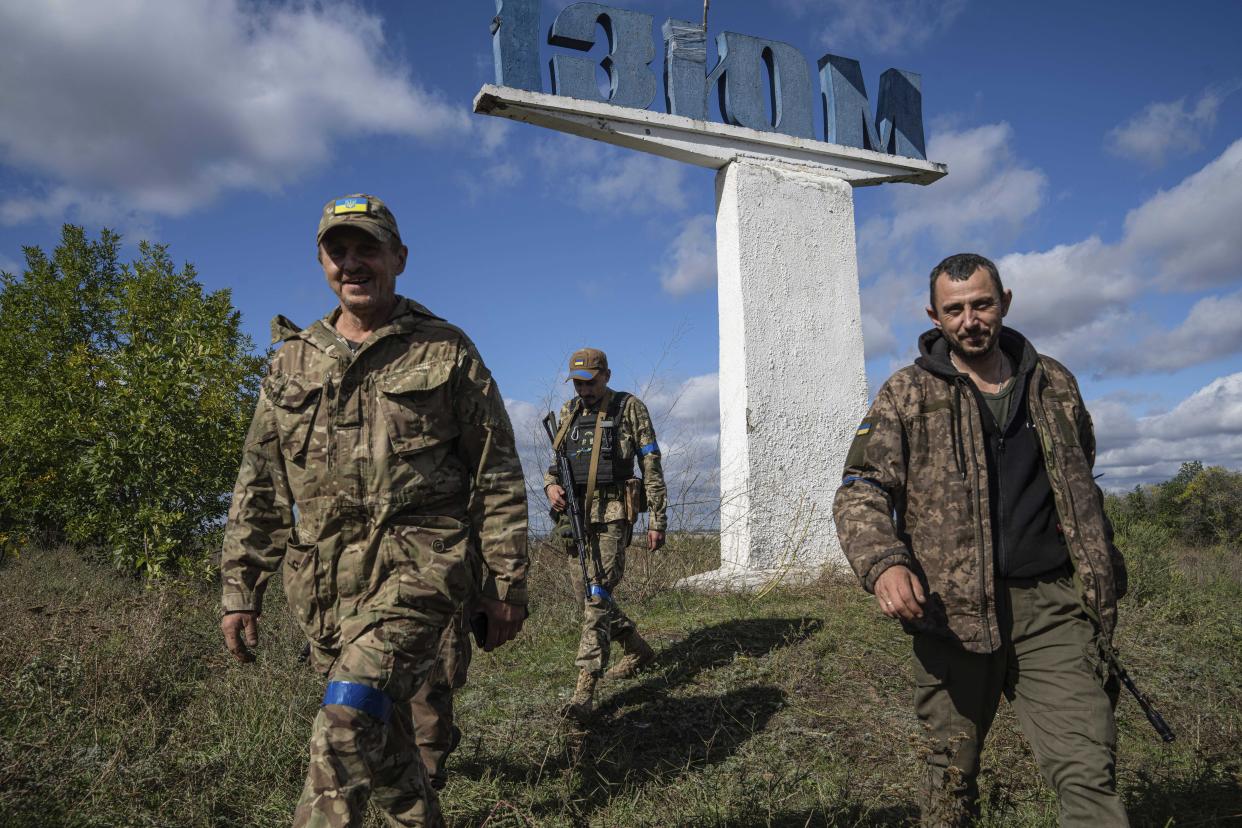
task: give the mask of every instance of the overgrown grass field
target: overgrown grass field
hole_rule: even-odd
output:
[[[598,715],[589,733],[569,728],[554,713],[573,687],[578,614],[566,559],[547,547],[538,550],[532,573],[532,614],[520,639],[492,654],[477,653],[457,709],[465,738],[453,759],[442,805],[452,826],[871,826],[907,824],[917,817],[918,731],[912,715],[909,643],[896,624],[882,617],[851,576],[829,576],[808,587],[772,589],[757,595],[705,595],[672,589],[678,577],[716,567],[719,552],[708,538],[674,535],[668,548],[652,556],[635,550],[619,599],[660,654],[654,668],[632,680],[601,684]],[[0,826],[287,826],[301,788],[309,729],[323,681],[296,660],[302,643],[277,584],[268,598],[258,662],[236,665],[220,645],[213,585],[167,579],[145,586],[64,549],[28,551],[0,566]],[[1132,595],[1123,602],[1118,642],[1127,667],[1179,735],[1173,745],[1161,744],[1132,700],[1124,694],[1118,710],[1120,783],[1134,826],[1191,826],[1242,823],[1242,556],[1234,546],[1182,548],[1138,526],[1121,539],[1131,565]],[[984,824],[994,826],[1053,826],[1057,811],[1004,704],[983,759]],[[384,824],[373,810],[367,824]]]

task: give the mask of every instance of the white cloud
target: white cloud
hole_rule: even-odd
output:
[[[893,201],[895,210],[887,242],[902,241],[926,232],[945,248],[970,247],[984,249],[1017,233],[1026,220],[1042,206],[1048,181],[1043,172],[1025,165],[1015,157],[1011,148],[1013,133],[1009,123],[998,123],[961,131],[946,131],[933,134],[928,143],[928,157],[948,164],[950,174],[930,187],[894,188]]]
[[[1160,286],[1170,290],[1192,290],[1218,286],[1242,280],[1242,233],[1237,232],[1242,212],[1242,139],[1238,139],[1218,157],[1171,189],[1161,191],[1126,216],[1124,245],[1127,255],[1137,262],[1153,261]]]
[[[1099,449],[1096,472],[1107,472],[1101,484],[1111,488],[1131,488],[1134,484],[1162,481],[1174,475],[1184,461],[1200,460],[1208,464],[1237,468],[1242,467],[1242,372],[1218,378],[1183,401],[1168,413],[1135,419],[1124,413],[1119,403],[1093,403],[1089,406],[1095,419]]]
[[[1204,139],[1214,127],[1218,111],[1223,101],[1234,89],[1208,89],[1190,106],[1184,97],[1174,101],[1150,103],[1145,109],[1111,131],[1106,138],[1106,147],[1114,154],[1136,160],[1154,168],[1162,165],[1169,154],[1194,152],[1202,147]]]
[[[1043,252],[1007,255],[998,261],[997,265],[1006,286],[1014,292],[1016,298],[1007,323],[1025,332],[1035,341],[1040,343],[1069,331],[1077,331],[1083,326],[1126,308],[1143,286],[1130,267],[1130,262],[1113,246],[1105,244],[1095,236],[1075,244],[1058,246]]]
[[[966,9],[967,0],[879,0],[875,2],[861,2],[857,0],[780,0],[780,4],[800,16],[808,14],[832,21],[821,31],[821,40],[826,47],[847,53],[861,44],[868,50],[882,52],[906,52],[940,34]]]
[[[474,129],[463,107],[452,106],[412,80],[406,68],[389,57],[382,19],[351,3],[291,2],[261,5],[230,0],[131,0],[125,3],[6,3],[0,13],[0,76],[22,79],[0,88],[0,156],[8,166],[48,179],[46,202],[85,210],[111,198],[130,211],[181,215],[231,190],[272,191],[330,158],[336,145],[365,135],[394,134],[429,139],[447,134],[464,135]],[[51,208],[22,211],[18,199],[4,203],[5,221],[45,216]]]
[[[1067,358],[1077,369],[1097,375],[1170,372],[1242,352],[1242,294],[1202,296],[1181,322],[1166,330],[1136,310],[1136,303],[1151,290],[1192,292],[1242,283],[1242,235],[1236,231],[1237,216],[1242,215],[1242,143],[1240,139],[1201,169],[1170,189],[1158,192],[1127,215],[1121,239],[1111,244],[1095,236],[1042,251],[1009,254],[996,260],[1003,279],[1016,298],[1007,323],[1029,336],[1043,352]],[[865,222],[858,231],[863,271],[881,274],[863,284],[863,307],[868,359],[895,353],[909,336],[895,334],[923,324],[915,309],[924,305],[925,283],[910,258],[934,241],[936,251],[997,248],[1007,228],[1017,228],[1039,206],[1045,176],[1012,160],[1007,126],[995,125],[946,136],[965,164],[949,164],[953,174],[924,191],[894,195],[892,213]],[[1028,182],[1024,195],[1003,194],[990,211],[970,207],[972,187],[1005,177],[1009,175]],[[960,170],[957,187],[935,193]],[[990,237],[988,242],[976,245],[970,239]]]
[[[566,194],[582,208],[593,211],[647,213],[655,206],[674,211],[683,210],[687,204],[686,164],[569,135],[554,135],[540,140],[535,147],[535,158],[543,167],[545,178],[561,193]]]
[[[680,232],[664,255],[661,276],[662,287],[667,293],[677,296],[714,288],[717,283],[716,254],[714,224],[714,215],[701,215],[688,219]]]
[[[1229,356],[1242,350],[1242,290],[1226,296],[1209,296],[1200,300],[1193,306],[1184,320],[1175,329],[1156,332],[1145,338],[1139,346],[1114,350],[1106,356],[1105,369],[1110,373],[1127,375],[1157,372],[1174,372],[1186,367]]]

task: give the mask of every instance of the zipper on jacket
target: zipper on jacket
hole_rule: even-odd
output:
[[[1041,435],[1041,445],[1045,434],[1048,439],[1048,444],[1053,449],[1045,459],[1051,477],[1059,482],[1059,486],[1064,494],[1069,513],[1069,520],[1063,515],[1059,515],[1062,525],[1068,551],[1076,566],[1080,559],[1091,573],[1095,584],[1093,605],[1102,630],[1111,638],[1112,630],[1104,630],[1104,621],[1100,593],[1100,578],[1089,555],[1074,555],[1074,548],[1081,548],[1078,536],[1079,523],[1073,494],[1065,479],[1063,471],[1057,464],[1057,457],[1064,449],[1059,445],[1056,430],[1050,426],[1049,414],[1040,393],[1047,380],[1039,366],[1035,369],[1039,371],[1037,396],[1039,400],[1037,415],[1034,418],[1037,432]],[[1068,525],[1073,527],[1072,545],[1070,534],[1063,529]]]
[[[1004,461],[1005,449],[1005,440],[1003,432],[998,438],[996,445],[997,504],[997,525],[996,529],[997,547],[997,565],[998,575],[1002,574],[1007,571],[1007,559],[1004,528],[1005,524],[1005,496],[1003,486],[1005,476],[1002,472],[1001,466]]]
[[[953,454],[957,470],[962,480],[966,481],[965,452],[964,442],[961,432],[961,380],[954,379],[954,399],[952,411],[952,424],[951,437]]]
[[[978,548],[978,560],[980,567],[979,588],[980,615],[989,653],[994,649],[989,618],[989,604],[987,596],[987,579],[985,575],[987,568],[986,542],[982,526],[982,516],[981,489],[978,457],[976,452],[973,457],[974,474],[975,514],[976,540]],[[978,444],[975,433],[974,420],[967,415],[969,420],[972,449]]]

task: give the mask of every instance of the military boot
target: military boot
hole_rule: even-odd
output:
[[[654,660],[655,654],[652,649],[636,630],[632,630],[629,634],[618,641],[626,655],[605,673],[605,678],[612,680],[629,678],[635,675]]]
[[[586,670],[580,670],[575,691],[565,706],[561,710],[561,715],[581,723],[585,723],[589,720],[593,710],[593,695],[598,680],[597,676]]]

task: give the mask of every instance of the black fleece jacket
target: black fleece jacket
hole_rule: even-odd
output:
[[[999,345],[1015,367],[1015,386],[1007,423],[997,423],[990,408],[973,382],[954,367],[949,357],[948,343],[939,329],[928,330],[919,338],[920,356],[916,362],[921,368],[952,383],[958,392],[954,398],[960,403],[962,394],[968,394],[978,405],[986,436],[989,499],[996,573],[1002,578],[1028,578],[1043,575],[1067,564],[1068,553],[1060,531],[1058,516],[1039,440],[1030,417],[1027,401],[1031,376],[1039,355],[1022,335],[1008,328],[1002,328]],[[959,407],[953,414],[960,419]]]

